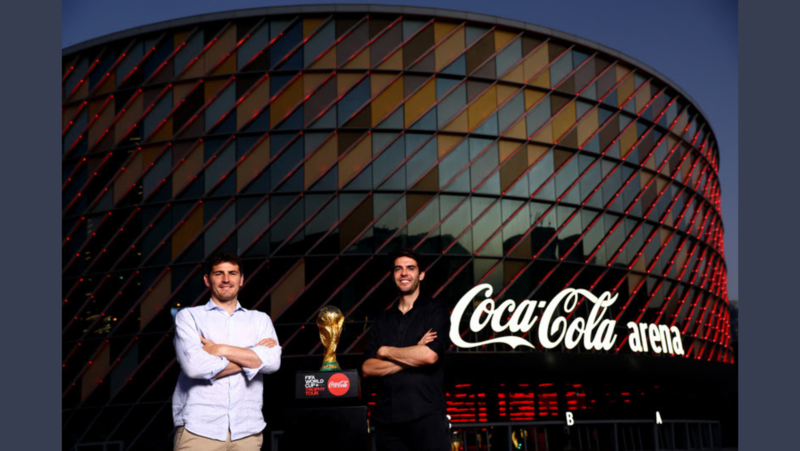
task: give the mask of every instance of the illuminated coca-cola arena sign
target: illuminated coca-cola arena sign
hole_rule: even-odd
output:
[[[543,348],[551,349],[563,344],[568,350],[580,345],[587,350],[611,350],[619,339],[615,332],[616,320],[604,319],[607,309],[617,301],[618,295],[605,292],[598,297],[586,290],[569,288],[562,291],[549,301],[524,300],[518,304],[513,300],[506,300],[498,305],[491,298],[493,288],[488,284],[480,284],[471,289],[460,299],[451,315],[450,339],[454,345],[463,348],[470,348],[497,343],[503,343],[515,348],[519,346],[535,347],[532,342],[518,335],[499,336],[479,342],[468,342],[463,339],[459,330],[462,319],[468,307],[476,302],[483,292],[485,298],[476,305],[469,322],[469,329],[473,332],[479,332],[489,326],[496,334],[507,330],[512,334],[524,335],[536,327],[536,332],[531,332],[530,337],[536,337]],[[633,352],[652,352],[662,354],[684,355],[684,351],[679,329],[674,326],[627,322],[629,333],[627,343]],[[572,313],[582,298],[592,303],[591,310],[587,318],[574,315],[569,320],[565,317]]]

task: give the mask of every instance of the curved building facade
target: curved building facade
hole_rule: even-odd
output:
[[[175,311],[207,300],[200,262],[215,251],[233,251],[245,260],[242,305],[270,313],[283,347],[284,371],[316,364],[322,353],[314,315],[324,305],[337,305],[348,317],[339,347],[342,361],[356,366],[373,318],[396,302],[386,254],[399,247],[412,247],[423,255],[424,289],[453,306],[474,286],[489,283],[496,299],[551,301],[567,287],[617,296],[601,314],[619,338],[602,350],[560,343],[545,347],[534,330],[525,336],[531,345],[514,347],[499,341],[476,347],[453,346],[448,357],[449,398],[454,421],[475,422],[549,419],[571,410],[601,417],[634,415],[618,406],[640,399],[624,387],[609,395],[580,377],[610,366],[680,368],[685,374],[733,362],[720,208],[719,151],[715,136],[699,107],[680,88],[649,67],[604,46],[549,29],[495,17],[422,8],[362,6],[274,7],[200,16],[133,29],[74,46],[63,51],[63,415],[65,443],[114,442],[122,449],[169,446],[170,397],[178,372],[171,339]],[[467,325],[477,303],[471,302],[457,325],[465,341],[475,343],[514,334],[508,330],[470,330]],[[664,351],[656,352],[648,325],[639,332],[639,351],[629,341],[641,324],[654,325]],[[564,318],[588,316],[592,305],[582,298]],[[650,384],[641,396],[673,397],[662,385]],[[537,372],[555,358],[557,381]],[[517,366],[533,365],[528,373],[514,373]],[[490,375],[486,363],[504,372]]]

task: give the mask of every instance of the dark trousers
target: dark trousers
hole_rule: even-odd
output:
[[[444,412],[427,415],[411,421],[398,423],[376,423],[376,439],[377,451],[451,451],[450,440],[449,423]]]

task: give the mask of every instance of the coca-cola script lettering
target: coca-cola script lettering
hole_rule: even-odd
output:
[[[341,396],[347,393],[349,389],[350,385],[350,381],[347,376],[341,373],[337,373],[332,375],[328,382],[328,388],[329,392],[335,396]]]
[[[469,291],[459,300],[451,315],[450,339],[454,345],[464,348],[470,348],[496,343],[503,343],[515,348],[519,346],[535,347],[529,340],[515,335],[500,336],[477,342],[469,342],[463,339],[459,330],[464,315],[468,307],[475,304],[482,293],[484,299],[477,303],[469,320],[469,329],[473,332],[481,332],[488,324],[495,333],[508,331],[514,334],[525,334],[538,326],[529,336],[536,337],[543,348],[551,349],[563,344],[569,350],[581,344],[586,350],[612,350],[617,340],[615,332],[616,320],[604,318],[609,307],[616,302],[618,295],[605,292],[598,297],[588,290],[569,288],[562,291],[549,301],[524,300],[518,304],[513,300],[506,300],[498,305],[491,297],[493,289],[490,284],[480,284]],[[680,341],[680,334],[677,327],[657,326],[658,338],[652,330],[650,336],[670,345],[661,347],[651,346],[656,352],[667,352],[683,355],[683,350]],[[573,312],[581,299],[590,303],[590,312],[586,318],[574,315],[569,321],[565,316]],[[647,344],[641,347],[637,329],[632,330],[638,335],[628,342],[634,352],[648,352]]]

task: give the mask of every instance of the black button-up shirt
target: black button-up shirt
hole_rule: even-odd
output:
[[[428,414],[446,411],[446,405],[444,387],[444,352],[449,346],[449,309],[445,303],[421,293],[414,303],[413,308],[404,314],[396,306],[380,314],[372,325],[364,353],[364,360],[375,357],[380,346],[406,347],[415,346],[425,333],[431,329],[437,333],[437,338],[426,345],[438,354],[437,362],[432,365],[404,369],[394,374],[377,378],[377,399],[373,414],[375,421],[385,423],[403,422],[413,420]]]

